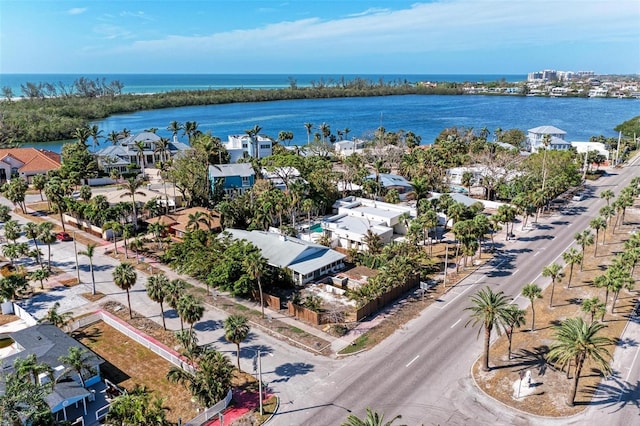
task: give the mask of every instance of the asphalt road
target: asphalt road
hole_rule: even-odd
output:
[[[517,304],[525,308],[529,300],[518,295],[526,283],[535,282],[544,288],[551,280],[540,277],[542,269],[555,261],[561,262],[561,255],[574,241],[574,235],[586,228],[605,202],[597,195],[602,189],[611,188],[617,193],[638,173],[638,161],[589,186],[587,193],[589,198],[580,202],[573,202],[563,211],[540,220],[537,225],[523,232],[516,226],[517,240],[503,242],[502,253],[492,264],[477,271],[414,320],[374,349],[346,360],[321,383],[310,388],[287,405],[282,406],[273,423],[279,425],[338,425],[352,412],[362,415],[366,406],[390,416],[402,414],[402,422],[409,425],[430,424],[465,425],[592,424],[597,417],[608,425],[638,424],[638,361],[637,351],[627,372],[623,372],[611,391],[617,396],[616,389],[624,386],[628,391],[622,393],[620,403],[609,397],[609,403],[600,404],[571,419],[558,420],[538,418],[506,408],[478,391],[473,384],[470,374],[471,366],[482,352],[481,339],[477,339],[477,328],[465,327],[469,314],[463,310],[470,305],[469,296],[485,285],[513,296]]]

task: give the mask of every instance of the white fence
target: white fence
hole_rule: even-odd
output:
[[[232,390],[230,389],[227,394],[225,398],[208,408],[200,414],[183,425],[186,426],[200,426],[209,420],[213,419],[217,415],[221,413],[229,404],[232,398]]]
[[[101,320],[107,324],[138,343],[160,356],[174,365],[192,373],[194,372],[193,367],[183,361],[178,354],[168,348],[163,347],[159,344],[149,339],[150,338],[111,314],[105,311],[100,310],[95,313],[75,321],[68,326],[70,332],[74,331],[85,326]]]
[[[32,326],[36,325],[39,322],[35,318],[16,303],[13,303],[13,307],[15,315],[22,319],[27,325]]]

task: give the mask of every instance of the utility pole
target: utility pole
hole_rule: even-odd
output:
[[[78,284],[80,284],[81,283],[80,276],[79,268],[78,255],[76,239],[76,231],[73,231],[74,250],[76,267],[77,279]]]
[[[448,265],[448,244],[445,244],[445,258],[444,273],[443,288],[447,289],[446,288],[447,273]]]
[[[262,417],[263,413],[263,407],[262,386],[262,381],[261,360],[261,354],[260,350],[257,350],[258,365],[259,385],[259,404],[260,414]]]

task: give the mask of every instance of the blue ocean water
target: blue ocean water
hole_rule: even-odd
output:
[[[124,85],[123,93],[154,93],[178,90],[196,90],[230,88],[263,88],[268,89],[289,87],[293,80],[300,87],[309,87],[313,82],[317,83],[321,81],[325,83],[338,82],[342,80],[349,81],[357,77],[372,81],[397,82],[401,81],[416,82],[422,81],[475,82],[486,82],[502,80],[509,82],[524,81],[527,75],[442,74],[408,75],[397,74],[377,75],[340,75],[302,74],[298,75],[272,74],[107,74],[103,75],[91,74],[0,74],[0,87],[10,87],[16,97],[22,95],[21,86],[27,82],[38,83],[50,83],[56,85],[61,82],[65,87],[71,86],[74,81],[81,77],[85,77],[92,80],[104,78],[108,82],[116,80],[121,81]]]
[[[171,137],[166,128],[171,121],[197,121],[198,129],[226,140],[228,135],[239,134],[257,125],[262,128],[261,133],[277,139],[279,131],[291,131],[295,135],[292,144],[304,145],[308,141],[304,123],[313,123],[315,133],[322,123],[327,123],[334,134],[349,128],[349,138],[367,136],[382,126],[388,131],[411,131],[420,136],[423,144],[430,144],[443,129],[453,127],[503,129],[517,128],[524,131],[542,125],[553,125],[567,132],[566,140],[583,141],[600,134],[610,137],[618,136],[613,127],[640,114],[640,101],[636,99],[585,98],[558,98],[467,95],[453,96],[431,95],[409,95],[362,98],[312,99],[171,108],[117,115],[96,122],[106,135],[112,131],[119,131],[126,128],[134,132],[156,127],[160,136]],[[218,87],[287,87],[289,76],[281,75],[198,75],[130,75],[121,76],[133,78],[137,91],[144,87],[157,92],[159,87],[184,88],[197,83],[206,84],[214,79]],[[405,78],[409,81],[453,81],[455,76],[396,76],[385,77],[385,81]],[[293,76],[299,85],[322,79],[326,82],[339,76]],[[504,76],[457,76],[460,81],[494,81]],[[60,152],[62,140],[34,145]],[[522,80],[525,76],[512,76],[516,82]],[[379,76],[360,76],[375,81]],[[106,78],[119,79],[115,74]],[[67,76],[72,81],[78,76]],[[184,142],[187,137],[179,135]],[[109,144],[103,140],[102,145]]]

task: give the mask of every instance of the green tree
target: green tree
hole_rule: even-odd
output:
[[[95,374],[92,365],[91,361],[95,359],[95,355],[87,349],[81,347],[73,346],[68,349],[67,355],[60,356],[58,359],[62,364],[67,365],[61,376],[65,376],[71,372],[77,373],[83,387],[85,387],[84,376],[83,372],[87,372],[91,374]]]
[[[106,419],[107,425],[118,426],[169,426],[172,424],[166,418],[166,411],[169,409],[164,406],[164,399],[156,396],[152,400],[151,392],[144,387],[136,385],[133,389],[123,394],[116,397],[111,401]]]
[[[583,268],[583,264],[585,252],[586,247],[592,245],[594,242],[593,234],[586,228],[583,232],[576,233],[574,237],[578,245],[580,245],[582,252],[582,259],[580,263],[580,271],[582,272]]]
[[[114,245],[114,251],[116,255],[118,254],[117,243],[117,237],[122,231],[123,227],[121,223],[117,221],[108,221],[103,224],[102,228],[104,231],[111,230],[112,237]]]
[[[96,293],[96,284],[94,272],[93,259],[97,245],[93,243],[88,243],[86,249],[86,250],[78,252],[78,254],[86,256],[89,260],[91,277],[92,281],[92,294],[95,295]]]
[[[202,318],[204,313],[204,306],[202,301],[189,293],[183,293],[178,300],[177,305],[177,312],[181,321],[181,329],[183,329],[183,321],[189,324],[191,329],[193,329],[194,324]]]
[[[146,289],[148,297],[153,301],[160,304],[162,321],[163,321],[163,327],[166,331],[166,326],[164,309],[163,304],[167,296],[168,290],[170,283],[168,278],[165,274],[159,273],[150,276],[147,280],[146,285]]]
[[[36,386],[39,382],[39,375],[45,373],[52,381],[53,377],[53,371],[52,367],[45,363],[37,363],[36,354],[32,353],[23,358],[17,358],[14,362],[14,371],[20,378],[30,380]]]
[[[582,264],[583,259],[583,255],[577,249],[572,247],[572,248],[562,254],[563,259],[566,264],[569,265],[570,269],[568,280],[568,284],[567,288],[570,288],[573,272],[575,264]]]
[[[521,327],[525,324],[525,311],[521,309],[516,305],[508,305],[507,309],[506,309],[503,321],[504,321],[503,326],[507,335],[508,341],[508,359],[511,360],[512,348],[512,341],[514,329]]]
[[[0,395],[0,424],[10,426],[20,426],[24,424],[41,425],[51,425],[55,422],[49,406],[46,401],[46,397],[52,391],[52,381],[44,385],[35,384],[30,380],[26,380],[14,372],[10,373],[0,372],[0,381],[3,386],[3,391]]]
[[[125,192],[121,196],[120,198],[131,197],[133,206],[133,219],[134,229],[138,229],[137,222],[137,205],[135,197],[137,195],[146,196],[146,192],[139,190],[144,184],[144,180],[133,177],[130,177],[123,182],[123,188]]]
[[[20,238],[20,233],[23,227],[15,220],[12,219],[5,222],[4,227],[5,239],[13,241],[14,245],[16,243],[18,238]]]
[[[19,177],[15,177],[9,181],[9,182],[2,186],[2,191],[6,198],[10,200],[15,206],[20,208],[25,215],[26,213],[25,196],[28,189],[28,184],[23,178]]]
[[[42,267],[33,271],[29,274],[29,279],[40,282],[40,285],[41,289],[44,289],[43,281],[49,278],[51,274],[49,270],[45,268]]]
[[[21,295],[29,288],[28,282],[26,278],[20,274],[12,273],[6,276],[5,276],[0,279],[0,298],[10,300],[12,301],[17,299]],[[6,247],[9,245],[5,245],[5,249]]]
[[[52,232],[53,228],[53,224],[50,222],[43,222],[38,225],[38,231],[39,233],[38,238],[43,244],[47,245],[48,249],[47,269],[51,271],[51,245],[57,241],[55,234]]]
[[[39,229],[37,224],[33,222],[27,222],[24,228],[26,237],[31,239],[34,243],[36,252],[37,254],[36,259],[39,265],[42,266],[42,262],[38,253],[39,253],[38,239],[39,233]]]
[[[550,277],[552,282],[551,292],[549,306],[550,308],[553,307],[553,298],[555,287],[556,282],[561,282],[564,276],[563,267],[556,263],[547,266],[543,268],[542,275],[544,277]]]
[[[165,302],[173,309],[177,312],[178,308],[178,302],[181,296],[185,291],[187,287],[186,281],[179,279],[170,280],[167,290],[165,298]],[[181,321],[181,330],[182,328],[182,318]]]
[[[610,338],[597,335],[606,325],[598,322],[588,324],[581,318],[569,318],[556,327],[555,341],[550,347],[548,358],[552,362],[557,361],[563,366],[571,363],[575,365],[573,385],[566,403],[570,406],[574,406],[581,372],[585,361],[590,361],[604,374],[608,374],[611,370],[608,360],[611,356],[606,347],[614,343]]]
[[[267,268],[267,261],[261,254],[259,251],[251,251],[243,261],[243,265],[248,276],[253,280],[257,281],[260,300],[262,318],[264,318],[264,299],[261,279],[263,276]]]
[[[606,309],[605,304],[597,297],[593,297],[588,299],[584,299],[581,306],[582,311],[591,314],[591,323],[593,323],[596,316],[604,316]]]
[[[55,302],[54,304],[47,312],[39,321],[40,322],[50,323],[59,328],[63,327],[70,322],[73,317],[73,312],[69,312],[61,313],[58,310],[60,306],[60,302]]]
[[[590,227],[595,231],[594,248],[594,257],[597,257],[598,238],[600,230],[604,230],[603,231],[604,234],[607,225],[605,220],[601,217],[596,217],[590,221]],[[604,245],[604,240],[603,243]]]
[[[187,390],[189,390],[195,400],[203,407],[209,407],[223,398],[231,387],[231,382],[233,366],[227,357],[221,353],[211,348],[204,349],[190,362],[192,369],[187,370],[173,366],[167,374],[167,378],[170,382],[183,384]]]
[[[473,326],[480,325],[478,336],[483,329],[484,331],[484,347],[482,367],[484,371],[489,371],[489,355],[491,334],[494,328],[500,334],[500,328],[504,321],[509,302],[503,292],[494,293],[489,286],[484,288],[478,291],[475,295],[471,297],[472,306],[465,309],[471,311],[471,317],[465,326],[472,324]]]
[[[113,273],[114,283],[121,289],[126,291],[127,295],[127,300],[130,314],[130,318],[133,318],[132,313],[129,290],[135,285],[137,278],[137,274],[131,264],[126,262],[122,263],[115,268]]]
[[[371,408],[366,408],[366,415],[364,418],[360,418],[353,414],[351,414],[347,417],[346,421],[341,424],[341,426],[392,426],[395,421],[402,418],[402,416],[398,415],[388,421],[384,421],[384,415],[370,409]]]
[[[242,372],[240,364],[240,345],[247,337],[250,331],[250,327],[247,318],[241,315],[236,314],[232,314],[224,321],[225,339],[230,342],[236,344],[237,348],[237,363],[238,371]]]
[[[34,189],[38,190],[41,198],[41,201],[44,201],[43,194],[42,190],[43,191],[45,187],[47,180],[47,176],[44,174],[37,174],[32,177],[32,184],[34,188]]]
[[[615,196],[614,192],[610,189],[606,189],[600,193],[600,196],[601,198],[606,200],[607,206],[611,205],[610,204],[610,200],[614,198]]]

